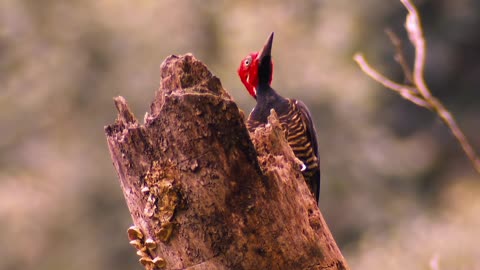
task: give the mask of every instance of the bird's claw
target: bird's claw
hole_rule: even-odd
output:
[[[302,162],[301,163],[301,172],[303,172],[307,169],[306,165]]]

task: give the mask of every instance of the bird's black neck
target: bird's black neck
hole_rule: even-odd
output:
[[[276,111],[277,115],[282,115],[287,112],[289,107],[289,103],[287,99],[281,96],[272,88],[268,85],[260,87],[258,87],[257,92],[257,100],[256,98],[257,103],[252,113],[251,118],[262,123],[267,123],[268,116],[270,115],[270,110],[273,109]]]
[[[266,89],[271,87],[269,85],[272,77],[273,69],[272,67],[271,56],[269,55],[263,57],[260,61],[258,68],[258,84],[259,84],[257,88],[261,88]]]
[[[272,67],[271,56],[267,55],[261,59],[258,68],[258,74],[259,78],[258,85],[256,89],[256,98],[257,104],[254,109],[251,116],[254,120],[266,123],[271,109],[275,109],[278,116],[288,111],[289,103],[288,105],[288,100],[279,95],[270,85],[272,74]]]
[[[257,100],[257,108],[259,105],[265,108],[272,108],[273,105],[277,104],[282,103],[285,99],[278,94],[272,87],[271,89],[270,83],[272,76],[273,69],[270,55],[265,55],[260,61],[258,68],[258,77],[259,75],[258,85],[256,90]]]
[[[264,105],[268,107],[270,106],[267,104],[271,104],[282,100],[285,99],[275,91],[271,86],[267,84],[268,85],[259,85],[256,90],[256,98],[257,104]]]

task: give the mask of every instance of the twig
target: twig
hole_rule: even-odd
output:
[[[414,87],[399,84],[394,82],[378,72],[368,64],[362,55],[358,53],[354,56],[354,59],[365,73],[373,79],[388,88],[397,92],[406,99],[418,105],[434,111],[443,121],[449,128],[472,163],[476,171],[480,174],[480,160],[478,156],[462,131],[459,127],[454,117],[439,100],[434,97],[425,82],[424,77],[424,69],[426,56],[425,41],[419,16],[415,7],[410,0],[400,0],[408,11],[405,25],[410,41],[415,49],[415,56],[413,72],[410,72],[402,66],[403,71],[410,76],[413,80]],[[391,36],[392,41],[395,46],[395,41]]]
[[[431,110],[431,107],[429,103],[425,101],[422,97],[418,96],[416,88],[410,86],[399,84],[389,79],[383,75],[378,72],[372,67],[367,63],[363,55],[359,53],[354,55],[354,59],[358,64],[362,70],[366,74],[387,88],[399,93],[403,97],[408,100],[418,105],[419,106],[424,107]]]
[[[415,47],[415,55],[413,77],[414,83],[418,90],[427,101],[432,97],[431,93],[428,88],[424,80],[424,68],[426,55],[425,44],[422,28],[418,14],[414,5],[408,0],[400,0],[407,9],[409,13],[408,13],[405,24],[405,27],[408,33],[410,41]]]
[[[384,30],[386,34],[387,34],[395,48],[395,53],[396,51],[394,58],[401,67],[403,71],[405,78],[406,82],[409,84],[413,84],[413,78],[411,69],[409,66],[405,56],[403,48],[403,44],[399,37],[390,29],[388,28]],[[417,91],[416,88],[415,91]]]

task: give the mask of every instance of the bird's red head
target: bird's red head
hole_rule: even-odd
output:
[[[259,74],[258,70],[261,59],[267,55],[270,56],[271,49],[273,38],[273,32],[267,41],[267,42],[261,52],[257,52],[251,53],[244,58],[240,64],[240,66],[237,71],[240,78],[242,82],[245,86],[247,90],[252,97],[256,98],[256,89],[259,83]],[[273,76],[273,61],[270,62],[272,72],[271,72],[269,80],[269,84],[271,83]]]

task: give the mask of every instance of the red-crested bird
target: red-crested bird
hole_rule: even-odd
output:
[[[283,97],[276,92],[270,85],[273,77],[273,64],[271,54],[274,33],[272,32],[261,52],[251,53],[243,59],[238,70],[238,75],[249,93],[256,99],[257,103],[249,116],[247,123],[247,128],[251,131],[267,123],[267,118],[270,114],[270,110],[274,109],[277,114],[286,138],[296,157],[303,162],[302,173],[307,184],[318,202],[320,190],[320,162],[315,128],[309,111],[305,104],[298,100]]]

